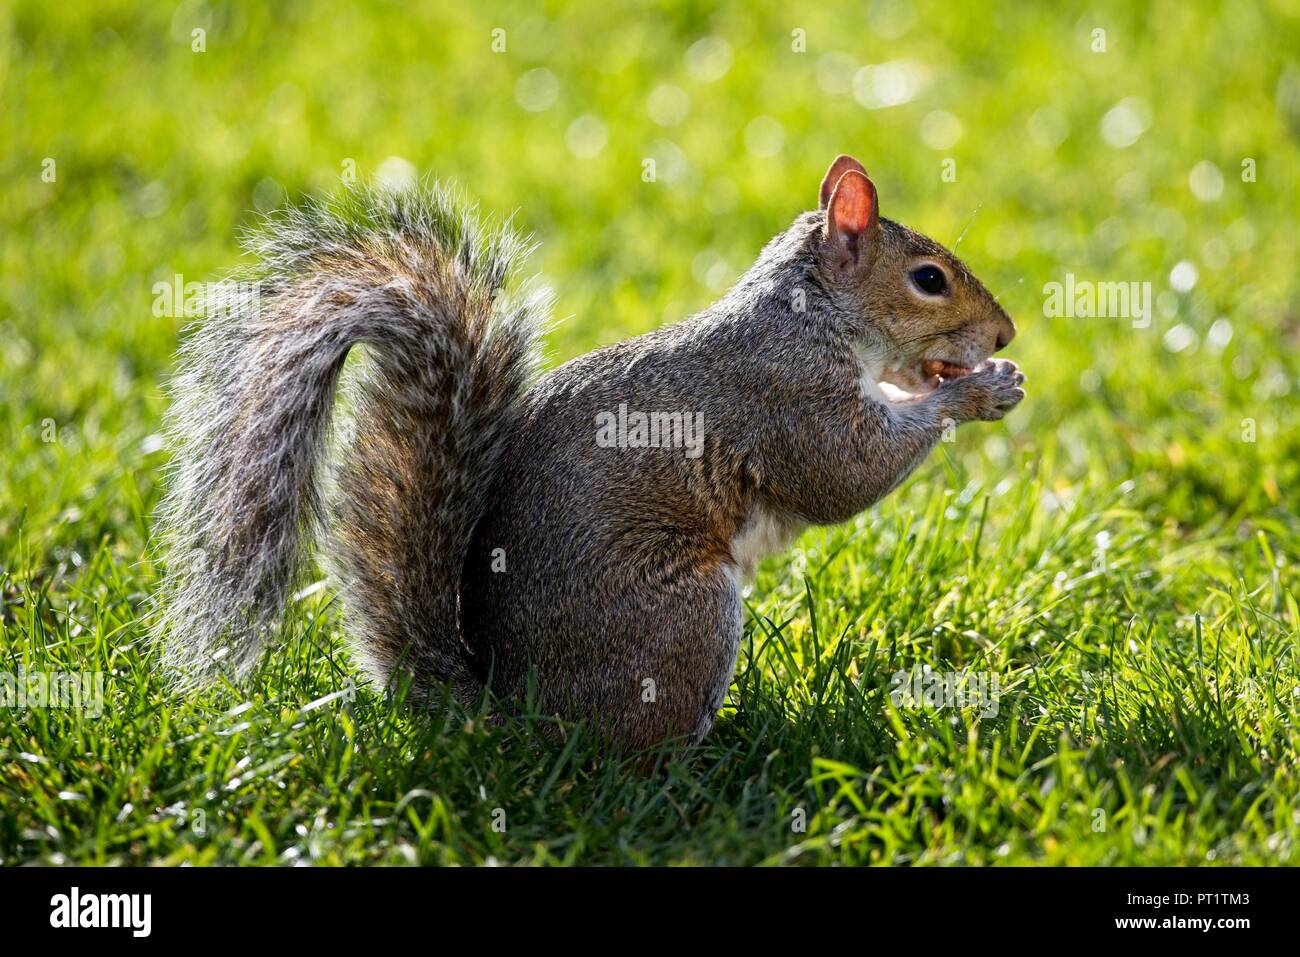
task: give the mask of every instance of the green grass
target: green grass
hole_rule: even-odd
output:
[[[420,14],[394,3],[278,3],[270,14],[239,6],[19,3],[0,12],[0,434],[0,672],[105,672],[104,714],[0,707],[0,862],[173,863],[1293,863],[1300,859],[1300,685],[1296,491],[1300,486],[1300,248],[1295,219],[1300,157],[1300,11],[1292,1],[1243,5],[1109,2],[966,14],[936,0],[905,17],[894,2],[799,10],[781,3],[627,8],[459,4]],[[676,319],[706,304],[813,196],[828,161],[847,149],[871,169],[885,214],[953,243],[1020,323],[1010,354],[1029,373],[1029,398],[1001,425],[968,425],[889,500],[845,527],[815,531],[765,565],[750,592],[747,641],[727,709],[706,743],[647,779],[600,758],[579,728],[547,745],[534,717],[495,723],[484,714],[419,716],[353,684],[328,590],[296,601],[286,642],[247,686],[170,697],[145,639],[147,602],[160,577],[148,540],[165,454],[156,437],[181,319],[153,316],[154,283],[213,280],[240,261],[235,232],[282,198],[335,189],[347,160],[365,177],[394,155],[459,185],[542,241],[529,265],[559,296],[551,362]],[[1090,281],[1151,281],[1157,306],[1150,329],[1119,319],[1046,318],[1042,286],[1069,273]],[[998,677],[997,713],[895,706],[891,675],[922,666]],[[921,65],[925,79],[910,102],[871,111],[835,87],[836,68],[894,60]],[[731,68],[712,82],[692,74],[687,49],[710,34],[731,44]],[[515,99],[520,76],[541,67],[559,79],[554,105],[529,113]],[[655,123],[646,100],[662,83],[685,92],[690,109],[676,126]],[[574,156],[565,135],[584,113],[601,118],[607,141],[593,157]],[[1103,136],[1107,113],[1128,97],[1142,135],[1123,148]],[[785,139],[768,154],[759,115],[776,120]],[[1195,266],[1195,285],[1170,286],[1177,263]],[[944,117],[957,117],[961,138],[942,145]],[[191,53],[191,29],[206,28],[206,53]],[[646,156],[658,158],[658,181],[641,180]],[[495,27],[506,29],[507,51],[490,51]],[[1106,29],[1106,52],[1092,52],[1093,28]]]

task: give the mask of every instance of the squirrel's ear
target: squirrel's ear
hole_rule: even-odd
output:
[[[844,174],[852,169],[867,176],[865,168],[859,161],[845,154],[840,154],[833,162],[829,168],[820,186],[819,201],[819,209],[826,209],[834,188]]]
[[[856,267],[864,238],[868,238],[878,226],[878,205],[875,187],[865,173],[855,170],[850,170],[841,176],[834,188],[827,207],[824,240],[824,247],[832,264],[840,269]]]

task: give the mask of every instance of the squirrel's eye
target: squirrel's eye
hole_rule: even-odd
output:
[[[947,286],[946,279],[943,272],[935,266],[927,265],[918,268],[911,273],[911,277],[916,286],[923,292],[929,295],[942,295],[946,290]]]

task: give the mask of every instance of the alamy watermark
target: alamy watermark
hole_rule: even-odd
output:
[[[1086,280],[1077,280],[1073,273],[1066,272],[1063,282],[1051,281],[1043,286],[1044,301],[1043,312],[1046,318],[1111,318],[1130,319],[1134,329],[1144,329],[1150,327],[1152,316],[1152,284],[1148,281],[1113,281],[1097,282]]]
[[[895,708],[963,709],[968,708],[978,709],[981,718],[995,717],[999,711],[1000,679],[996,673],[963,671],[938,672],[926,667],[914,667],[911,671],[897,671],[891,676],[890,697]]]
[[[616,411],[601,411],[595,416],[596,432],[596,445],[601,448],[683,448],[687,459],[696,459],[702,455],[704,438],[704,417],[702,412],[660,411],[629,411],[627,403],[621,403]]]
[[[152,895],[147,893],[82,893],[79,887],[74,885],[67,894],[55,894],[50,900],[51,911],[49,925],[54,929],[101,928],[118,928],[130,930],[135,938],[150,937],[151,927]]]
[[[20,666],[16,673],[0,671],[0,707],[17,709],[40,708],[56,708],[82,711],[91,718],[99,718],[104,712],[104,672],[56,672],[28,671]]]
[[[260,305],[261,283],[256,281],[226,281],[206,283],[186,282],[181,274],[175,274],[170,281],[162,280],[154,283],[152,289],[153,296],[152,313],[155,318],[192,318],[215,312],[256,311]]]

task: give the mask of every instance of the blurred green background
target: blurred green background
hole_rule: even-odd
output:
[[[967,428],[883,509],[883,521],[924,511],[926,535],[990,496],[989,526],[1010,541],[1058,518],[1078,531],[1063,550],[1050,548],[985,586],[1026,611],[1009,654],[1118,627],[1142,614],[1185,652],[1194,611],[1270,648],[1271,680],[1284,682],[1268,719],[1237,714],[1248,737],[1277,749],[1254,773],[1280,815],[1241,854],[1259,854],[1295,799],[1295,615],[1296,493],[1300,470],[1300,238],[1296,225],[1300,146],[1300,1],[959,5],[943,2],[648,4],[298,2],[159,4],[21,1],[0,6],[0,554],[9,660],[36,660],[52,634],[92,636],[99,649],[133,647],[144,632],[134,617],[157,578],[145,548],[165,452],[156,436],[182,317],[154,315],[155,283],[214,281],[241,261],[237,232],[282,202],[338,189],[344,176],[446,179],[541,242],[524,268],[558,294],[550,363],[684,317],[719,296],[769,238],[814,203],[821,174],[839,151],[860,157],[877,183],[883,213],[952,245],[1003,303],[1021,330],[1009,353],[1029,374],[1029,398],[1001,426]],[[1148,329],[1124,319],[1046,317],[1044,286],[1069,274],[1089,282],[1151,282],[1156,312]],[[855,622],[889,558],[890,538],[854,541],[849,570],[827,584],[831,611]],[[771,562],[754,597],[776,621],[797,616],[805,552]],[[1093,567],[1096,549],[1110,550],[1125,576],[1061,597]],[[899,620],[903,634],[927,636],[941,589]],[[1172,789],[1174,771],[1142,747],[1121,756]],[[1074,691],[1042,704],[1057,731],[1073,722]],[[20,597],[36,589],[50,615],[27,620]],[[54,746],[10,729],[0,748]],[[1253,631],[1244,608],[1256,598],[1272,609]],[[951,510],[927,511],[935,488],[952,493]],[[1066,603],[1051,621],[1029,615],[1049,599]],[[1059,843],[1027,843],[1029,857],[1050,856]],[[1216,809],[1230,831],[1249,814]],[[1068,683],[1079,662],[1060,661],[1056,679]],[[1119,759],[1101,744],[1098,768]],[[1199,808],[1195,788],[1177,799]]]

